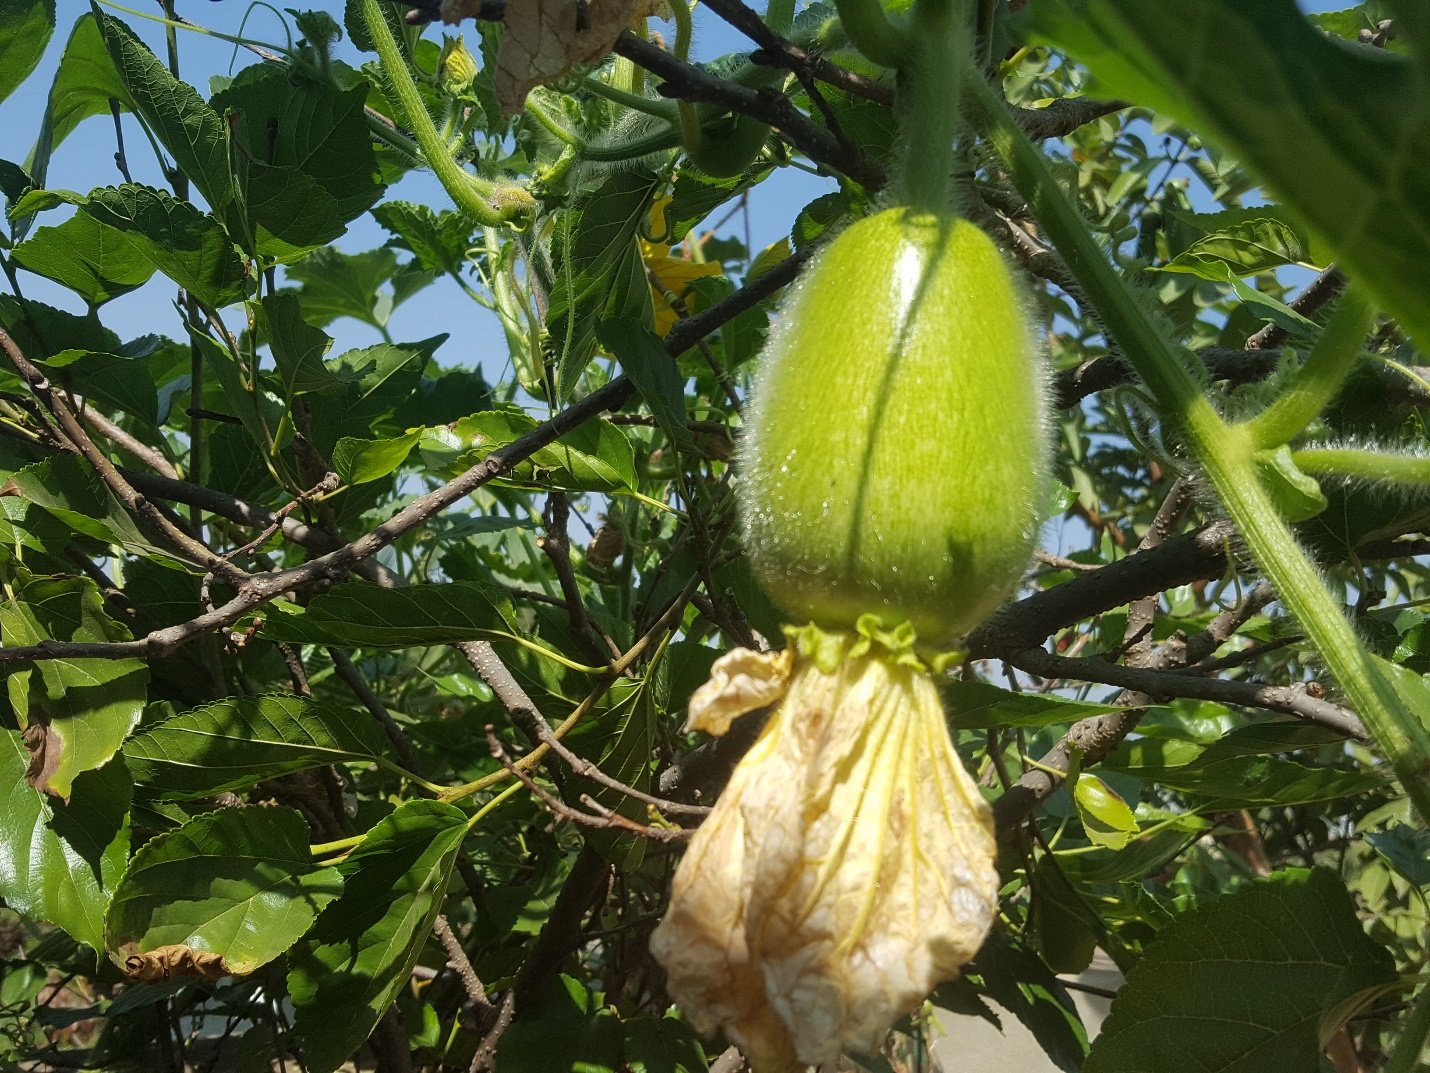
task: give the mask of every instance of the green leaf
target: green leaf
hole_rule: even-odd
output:
[[[111,98],[124,110],[131,110],[128,92],[119,78],[93,14],[84,14],[75,23],[60,60],[49,94],[38,140],[27,161],[27,169],[33,177],[33,186],[45,187],[51,154],[86,117],[109,113]],[[15,233],[17,239],[22,238],[28,229],[28,221],[17,221]]]
[[[84,213],[79,213],[59,225],[39,228],[33,236],[15,246],[11,254],[18,264],[73,291],[91,306],[99,306],[144,284],[154,274],[154,264],[135,250],[134,245],[127,237]]]
[[[346,89],[306,78],[279,65],[262,64],[246,68],[210,103],[232,123],[237,173],[246,195],[248,222],[259,229],[256,252],[287,263],[343,234],[347,224],[371,207],[383,190],[363,110],[367,92],[366,80]]]
[[[1102,779],[1084,772],[1079,774],[1073,790],[1073,798],[1085,832],[1094,844],[1113,850],[1121,850],[1138,835],[1139,826],[1131,808]]]
[[[276,603],[262,633],[266,638],[304,643],[383,647],[443,644],[483,638],[494,631],[517,632],[516,620],[509,595],[494,587],[468,582],[411,585],[400,589],[387,589],[372,583],[354,581],[312,599],[303,611]]]
[[[630,320],[602,321],[597,328],[598,339],[619,361],[623,370],[635,385],[662,430],[673,443],[686,446],[692,442],[686,425],[685,378],[657,335],[642,322]]]
[[[9,96],[30,74],[38,64],[55,27],[55,0],[0,0],[0,103]]]
[[[135,348],[138,353],[120,353],[73,349],[62,350],[46,358],[32,359],[40,367],[59,373],[59,378],[69,389],[82,395],[92,403],[98,402],[110,405],[153,426],[158,424],[158,396],[151,371],[150,359],[153,353],[146,344]]]
[[[1078,1073],[1088,1049],[1087,1033],[1071,996],[1044,961],[1000,930],[994,930],[965,973],[980,976],[984,993],[1015,1016],[1033,1035],[1051,1062],[1064,1073]]]
[[[175,78],[123,22],[105,14],[92,1],[90,5],[128,101],[169,153],[177,169],[191,181],[214,212],[221,216],[233,198],[229,142],[224,121],[188,83]]]
[[[1006,726],[1019,727],[1036,727],[1071,724],[1085,718],[1117,711],[1116,706],[1074,701],[1046,694],[1017,693],[982,682],[954,680],[939,684],[952,727],[959,729],[988,729]]]
[[[1418,340],[1430,339],[1430,291],[1419,284],[1424,252],[1430,242],[1430,138],[1430,87],[1423,54],[1413,58],[1332,41],[1307,21],[1292,0],[1183,0],[1175,5],[1147,4],[1137,0],[1042,0],[1031,8],[1033,32],[1089,66],[1107,95],[1128,97],[1212,137],[1250,166],[1309,227],[1324,238],[1348,273],[1371,288],[1388,311]],[[1422,10],[1419,5],[1396,3],[1396,15]]]
[[[291,952],[288,988],[295,1010],[295,1028],[303,1042],[305,1063],[310,1073],[333,1073],[367,1037],[411,975],[412,968],[428,939],[467,828],[466,814],[455,807],[427,800],[406,801],[368,833],[361,843],[338,867],[344,878],[343,894],[322,912],[309,936]]]
[[[1172,261],[1187,255],[1222,261],[1242,275],[1252,275],[1288,265],[1310,265],[1323,268],[1328,259],[1313,248],[1314,236],[1281,206],[1270,204],[1203,214],[1176,213],[1178,222],[1201,231],[1202,235]]]
[[[126,184],[116,188],[103,188],[91,192],[81,211],[129,238],[133,252],[210,308],[217,309],[241,299],[245,289],[245,266],[218,222],[186,201],[179,201],[163,191],[143,185]]]
[[[65,454],[33,464],[11,475],[18,491],[29,502],[43,509],[81,534],[143,554],[163,554],[146,537],[89,464],[78,455]]]
[[[1318,1028],[1322,1013],[1350,995],[1391,978],[1395,970],[1389,953],[1366,937],[1344,884],[1328,870],[1284,870],[1181,916],[1164,928],[1127,976],[1084,1066],[1084,1073],[1116,1073],[1160,1069],[1214,1069],[1227,1073],[1303,1073],[1320,1067]]]
[[[510,479],[529,481],[572,490],[611,492],[635,487],[637,478],[632,447],[622,430],[606,422],[594,421],[579,426],[550,445],[535,452],[511,471]],[[506,446],[537,427],[536,419],[516,409],[488,410],[457,421],[450,431],[453,445],[462,445],[449,464],[459,472],[476,464],[496,449]],[[437,445],[434,437],[428,437],[428,442]]]
[[[1430,886],[1430,829],[1412,827],[1406,824],[1394,824],[1385,831],[1367,831],[1364,836],[1367,843],[1405,878],[1418,887]]]
[[[333,387],[339,382],[331,370],[324,364],[323,357],[332,343],[331,337],[305,320],[299,298],[290,290],[267,295],[258,307],[260,325],[271,350],[285,394],[290,397]]]
[[[565,400],[571,393],[595,350],[597,324],[604,320],[630,318],[649,324],[652,313],[650,288],[635,238],[661,181],[654,174],[636,171],[616,171],[596,190],[573,207],[561,210],[554,216],[552,236],[550,276],[544,281],[551,299],[545,321],[555,355],[558,399]]]
[[[36,789],[68,800],[77,775],[103,766],[114,756],[143,713],[149,678],[147,666],[138,659],[69,658],[61,660],[41,660],[13,672],[5,679],[10,703],[20,724],[32,760],[27,777]],[[128,640],[128,633],[106,615],[98,588],[88,577],[31,578],[21,570],[18,579],[7,587],[10,596],[0,607],[0,636],[7,647],[30,646],[47,639],[88,642]]]
[[[404,201],[386,201],[373,209],[373,216],[381,226],[397,237],[392,242],[411,251],[420,265],[427,270],[444,272],[457,276],[466,266],[466,252],[471,242],[471,222],[454,210],[437,214],[427,206]]]
[[[1223,260],[1191,253],[1185,253],[1153,271],[1187,274],[1228,286],[1250,311],[1260,319],[1269,321],[1291,333],[1301,335],[1317,331],[1316,324],[1281,301],[1257,289],[1244,281],[1241,272]]]
[[[339,317],[348,316],[379,329],[385,326],[396,303],[392,294],[381,290],[397,269],[396,255],[389,249],[381,248],[357,254],[347,254],[331,247],[324,247],[286,269],[286,276],[302,284],[299,294],[305,320],[323,328]]]
[[[123,745],[125,756],[136,783],[160,798],[191,798],[244,789],[268,778],[330,764],[382,757],[388,745],[382,732],[369,713],[287,694],[231,698],[175,715],[139,733]]]
[[[310,830],[301,813],[291,808],[247,807],[226,809],[196,817],[180,828],[154,836],[136,853],[114,895],[105,918],[108,947],[118,962],[168,946],[184,946],[198,953],[219,954],[224,973],[248,974],[282,954],[307,931],[321,909],[341,893],[342,879],[336,868],[315,866],[308,845]]]
[[[335,470],[345,483],[355,485],[381,479],[396,470],[406,459],[421,437],[420,428],[399,437],[375,440],[346,437],[339,440],[332,453],[332,462]]]
[[[796,217],[790,233],[791,244],[797,252],[823,236],[851,211],[850,198],[842,192],[822,195],[803,207]]]
[[[1295,523],[1314,517],[1327,508],[1327,499],[1316,480],[1298,469],[1293,459],[1289,446],[1283,445],[1273,451],[1261,451],[1256,454],[1255,465],[1260,478],[1280,513],[1287,521]]]
[[[124,870],[129,848],[128,811],[132,786],[122,760],[112,761],[99,770],[80,774],[74,781],[68,803],[35,789],[25,775],[30,757],[20,733],[4,731],[7,746],[0,764],[0,896],[8,907],[31,918],[52,922],[78,941],[103,951],[103,914],[110,895]]]

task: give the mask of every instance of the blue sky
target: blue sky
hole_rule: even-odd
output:
[[[436,325],[454,334],[438,354],[443,363],[479,364],[493,379],[507,366],[505,344],[494,318],[463,295],[453,283],[436,283],[396,311],[389,327],[396,340],[428,338]],[[39,68],[0,108],[0,158],[25,161],[38,133],[50,82],[71,25],[88,7],[77,0],[58,0],[59,26]],[[83,189],[123,181],[112,161],[114,149],[112,121],[106,116],[86,120],[55,154],[49,172],[51,185]],[[833,181],[784,168],[755,190],[751,200],[751,239],[757,250],[784,237],[799,207],[835,187]],[[156,331],[175,336],[180,328],[172,307],[172,285],[159,279],[108,304],[101,315],[124,338]],[[281,21],[271,10],[240,0],[179,0],[180,15],[217,31],[282,43],[285,38]],[[204,89],[210,76],[226,74],[255,60],[226,42],[192,33],[180,33],[182,74]],[[746,40],[717,18],[697,9],[696,56],[706,58],[748,47]],[[136,181],[165,186],[157,164],[129,117],[124,118],[130,167]],[[411,174],[389,190],[389,196],[446,208],[450,202],[430,174]],[[339,320],[327,330],[336,337],[333,352],[377,342],[375,330],[352,320]],[[338,245],[351,252],[380,246],[389,236],[366,217],[355,222]],[[66,292],[26,273],[23,282],[28,296],[80,312],[81,306]],[[163,26],[124,14],[123,17],[158,54],[164,53]],[[1349,6],[1342,0],[1297,0],[1304,11],[1324,11]],[[341,19],[342,3],[313,4]],[[356,61],[356,53],[344,42],[338,55]],[[144,11],[158,6],[135,1]]]

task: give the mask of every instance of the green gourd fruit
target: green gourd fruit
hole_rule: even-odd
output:
[[[1028,565],[1046,492],[1046,380],[1038,341],[1020,284],[986,234],[964,219],[906,208],[889,208],[852,224],[816,257],[798,282],[765,349],[747,412],[741,451],[740,497],[744,542],[755,576],[784,613],[825,626],[848,627],[870,612],[892,625],[908,619],[924,643],[949,642],[966,634],[1008,597]]]

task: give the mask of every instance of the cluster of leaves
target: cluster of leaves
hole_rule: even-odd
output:
[[[653,46],[627,33],[611,58],[532,90],[514,119],[498,86],[501,21],[470,28],[475,57],[379,9],[405,71],[378,64],[368,0],[349,0],[342,26],[320,11],[295,15],[297,41],[199,92],[121,20],[95,7],[69,29],[30,159],[0,162],[8,234],[1,235],[0,489],[0,710],[0,1067],[263,1069],[282,1058],[328,1073],[366,1045],[380,1069],[707,1071],[725,1043],[699,1036],[670,1005],[647,947],[685,831],[719,790],[751,728],[712,745],[681,732],[684,706],[721,650],[779,640],[781,624],[732,540],[731,458],[742,400],[780,291],[825,233],[869,209],[894,148],[893,77],[846,48],[832,4],[812,3],[788,26],[793,72],[733,58],[664,72],[666,90],[708,102],[780,99],[785,120],[734,176],[705,175],[680,153],[668,106],[630,59]],[[967,204],[1034,277],[1058,375],[1064,556],[1046,556],[1010,614],[972,639],[972,661],[945,685],[962,753],[999,805],[1005,884],[1000,925],[964,977],[935,996],[950,1035],[962,1018],[1021,1019],[1061,1070],[1240,1068],[1297,1071],[1393,1053],[1414,979],[1430,962],[1425,832],[1298,633],[1223,532],[1196,475],[997,164],[969,138]],[[1231,414],[1270,398],[1316,342],[1337,280],[1293,286],[1336,252],[1351,273],[1381,282],[1410,332],[1425,327],[1426,180],[1428,24],[1412,3],[1370,3],[1309,23],[1285,3],[1185,0],[1177,16],[1126,0],[1041,0],[1020,23],[1001,0],[984,6],[982,49],[1029,129],[1046,120],[1055,165],[1114,259],[1206,367],[1208,388]],[[1380,655],[1418,675],[1430,670],[1420,484],[1309,478],[1291,465],[1283,502]],[[1386,319],[1346,388],[1304,440],[1394,446],[1409,469],[1424,458],[1426,385],[1411,338]],[[533,217],[506,228],[384,194],[423,158],[402,120],[398,79],[410,79],[454,163],[530,197]],[[453,364],[447,336],[393,339],[392,311],[437,282],[499,323],[510,353],[503,373]],[[790,241],[754,251],[722,227],[776,169],[799,166],[839,179],[790,220]],[[54,0],[0,0],[0,103],[29,77],[56,27]],[[117,181],[81,193],[50,173],[51,156],[82,122],[115,113]],[[1102,950],[1127,979],[1092,1047],[1065,984]],[[162,332],[124,340],[106,325],[106,304],[138,288],[178,300]],[[861,1070],[916,1066],[929,1029],[921,1017]],[[1138,108],[1087,107],[1088,75],[1045,44],[1066,48]],[[366,213],[391,237],[367,252],[332,246]],[[368,324],[383,341],[330,355],[341,317]],[[156,184],[132,181],[125,149],[156,154]],[[1154,672],[1131,683],[1098,669]]]

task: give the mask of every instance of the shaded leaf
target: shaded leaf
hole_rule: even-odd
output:
[[[331,337],[305,320],[299,299],[293,292],[285,291],[266,296],[261,303],[259,320],[273,356],[285,392],[289,397],[334,387],[339,381],[324,363],[323,357],[332,343]]]
[[[230,808],[196,817],[181,828],[154,836],[137,852],[112,899],[105,920],[110,953],[121,964],[165,948],[180,947],[198,954],[217,955],[222,973],[244,975],[281,955],[307,931],[320,910],[341,893],[341,878],[336,869],[316,867],[309,852],[310,827],[297,810],[277,807]]]
[[[81,210],[129,239],[134,253],[208,306],[216,309],[242,298],[245,287],[245,268],[232,244],[218,223],[188,202],[178,200],[163,191],[143,185],[126,184],[116,188],[102,188],[91,192]]]
[[[558,396],[565,400],[574,388],[594,350],[596,325],[604,320],[628,318],[648,324],[651,316],[650,288],[635,237],[659,185],[659,178],[647,172],[618,171],[573,207],[558,211],[553,221],[549,274],[544,281],[549,297],[546,325],[555,359]]]
[[[220,215],[233,199],[228,133],[220,115],[202,99],[193,87],[171,75],[166,66],[120,21],[102,12],[95,3],[90,5],[130,106],[139,114],[173,159],[174,164],[197,188],[214,212]]]
[[[404,201],[389,200],[373,209],[373,215],[377,222],[396,237],[393,241],[411,251],[424,269],[458,275],[466,265],[465,255],[471,240],[471,222],[455,211],[445,211],[439,214],[427,206]]]
[[[9,908],[38,920],[49,921],[96,950],[103,950],[103,917],[106,904],[125,867],[129,844],[128,811],[132,786],[122,760],[111,761],[100,770],[82,773],[74,781],[68,803],[36,790],[24,776],[30,757],[19,732],[4,731],[4,751],[0,761],[0,793],[4,794],[0,815],[0,894]]]
[[[234,697],[178,714],[137,734],[124,745],[125,756],[136,783],[161,798],[191,798],[244,789],[272,777],[329,764],[383,756],[387,744],[379,727],[368,713],[287,694],[252,697]]]
[[[1001,931],[995,930],[965,972],[980,977],[984,992],[1001,1006],[1011,1012],[1034,1036],[1051,1062],[1064,1073],[1078,1073],[1088,1049],[1088,1036],[1071,996],[1037,954],[1023,947]]]
[[[982,682],[954,680],[940,683],[940,692],[944,698],[951,725],[959,729],[987,729],[1005,726],[1035,727],[1070,724],[1084,718],[1116,711],[1116,706],[1074,701],[1046,694],[1017,693]]]
[[[392,590],[371,583],[354,581],[312,599],[303,611],[284,604],[274,604],[262,635],[275,640],[353,646],[394,647],[441,644],[482,638],[493,631],[516,632],[516,622],[509,595],[495,587],[469,582],[414,585]]]
[[[348,223],[372,206],[383,190],[363,110],[368,84],[364,79],[347,89],[306,78],[279,65],[259,65],[245,68],[227,88],[213,97],[213,108],[230,119],[236,144],[237,171],[246,194],[248,221],[257,228],[257,253],[286,263],[342,235]]]
[[[1430,885],[1430,830],[1410,826],[1406,824],[1396,824],[1384,831],[1366,832],[1364,837],[1369,844],[1405,878],[1418,887]]]
[[[380,329],[385,325],[395,304],[392,293],[383,291],[383,285],[391,279],[397,267],[396,255],[389,249],[381,248],[356,254],[347,254],[331,247],[323,247],[285,270],[288,277],[302,284],[299,295],[305,320],[323,328],[339,317],[349,316]]]
[[[1129,972],[1083,1068],[1086,1073],[1182,1068],[1215,1069],[1230,1073],[1296,1073],[1320,1067],[1318,1028],[1322,1013],[1355,992],[1391,979],[1394,969],[1390,954],[1367,938],[1343,882],[1325,870],[1287,869],[1182,915],[1165,927]]]
[[[598,340],[620,361],[622,369],[636,386],[643,400],[650,409],[661,429],[672,442],[684,445],[692,442],[686,425],[685,392],[685,378],[655,332],[638,321],[614,320],[602,322],[597,329]]]
[[[344,882],[343,894],[323,911],[308,937],[291,952],[288,987],[295,1009],[295,1028],[303,1042],[306,1067],[313,1073],[332,1073],[367,1037],[410,976],[412,968],[428,940],[467,827],[465,814],[455,807],[427,800],[406,801],[370,831],[359,845],[338,867]]]

